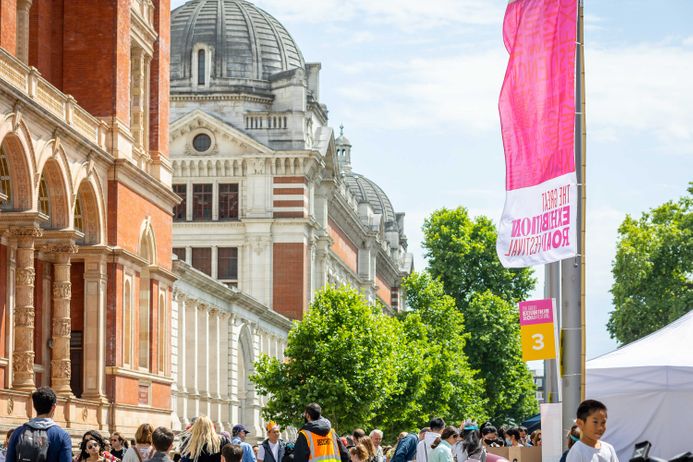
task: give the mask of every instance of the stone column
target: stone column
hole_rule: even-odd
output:
[[[25,391],[32,391],[35,387],[33,366],[35,354],[33,349],[35,317],[34,302],[34,283],[35,279],[34,258],[34,240],[42,235],[40,228],[34,227],[16,228],[11,230],[11,235],[17,239],[16,262],[16,274],[14,320],[14,342],[12,359],[13,367],[13,379],[12,388]]]
[[[17,0],[17,7],[16,29],[17,39],[17,56],[24,64],[28,64],[29,52],[29,41],[30,33],[29,35],[30,21],[30,9],[32,5],[32,0]]]
[[[83,384],[83,398],[96,399],[103,401],[106,395],[105,384],[106,338],[106,317],[107,263],[105,254],[84,256],[84,322],[83,343],[84,361]]]
[[[70,384],[71,376],[70,344],[71,332],[70,302],[71,298],[70,263],[71,255],[77,252],[79,248],[71,244],[49,246],[47,249],[53,257],[53,264],[54,272],[52,293],[53,297],[52,338],[53,346],[51,352],[51,386],[58,396],[71,397],[72,393]]]
[[[199,345],[198,332],[198,322],[199,318],[197,301],[188,299],[186,303],[187,317],[187,324],[186,341],[188,341],[186,348],[186,364],[188,399],[188,410],[187,415],[192,417],[200,415],[199,410],[199,395],[198,380],[199,376],[198,369],[199,365],[198,356]]]
[[[200,385],[200,400],[204,399],[204,414],[209,416],[211,407],[210,382],[210,337],[209,320],[211,307],[203,304],[201,310],[202,321],[199,326],[199,339],[202,339],[202,346],[200,359],[198,361],[198,367],[202,367],[204,372],[202,373]]]
[[[188,397],[187,372],[187,335],[189,332],[186,320],[188,299],[183,295],[179,295],[178,310],[178,372],[176,377],[178,389],[178,405],[181,422],[184,429],[189,422],[187,404]]]

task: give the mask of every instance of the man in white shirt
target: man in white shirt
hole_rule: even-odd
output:
[[[373,429],[369,435],[374,446],[376,453],[375,451],[376,462],[384,462],[385,456],[383,453],[383,449],[381,445],[383,437],[383,432],[378,429]]]
[[[428,462],[431,454],[433,450],[431,446],[436,439],[440,436],[445,427],[445,423],[442,418],[433,418],[429,423],[430,430],[425,433],[422,441],[418,443],[416,455],[416,462]]]
[[[257,461],[260,462],[280,462],[283,457],[285,447],[280,439],[280,426],[273,421],[270,421],[266,426],[267,434],[268,438],[261,443],[258,448]]]

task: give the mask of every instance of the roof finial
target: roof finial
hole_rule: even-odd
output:
[[[344,126],[342,122],[340,125],[340,136],[344,136],[343,135]]]

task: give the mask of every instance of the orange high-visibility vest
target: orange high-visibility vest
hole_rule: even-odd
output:
[[[324,436],[305,430],[300,431],[306,439],[310,450],[309,462],[341,462],[341,458],[339,448],[337,441],[337,436],[332,428],[329,433]]]

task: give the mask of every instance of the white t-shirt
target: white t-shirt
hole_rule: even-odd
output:
[[[279,462],[278,457],[279,443],[273,443],[269,441],[268,440],[268,444],[272,453],[275,462]],[[258,448],[258,452],[257,459],[260,460],[264,461],[265,459],[265,449],[263,445],[259,445]]]
[[[566,462],[619,462],[616,452],[612,445],[603,441],[600,441],[600,448],[594,448],[587,445],[580,441],[577,441],[570,450],[567,456]]]

